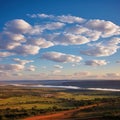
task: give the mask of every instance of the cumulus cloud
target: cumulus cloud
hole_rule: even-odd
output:
[[[52,71],[52,74],[56,74],[61,73],[61,70],[56,70]]]
[[[17,64],[24,65],[31,62],[35,62],[32,60],[22,60],[18,58],[14,58],[13,61],[15,61]]]
[[[52,43],[53,42],[56,44],[69,45],[75,45],[84,44],[89,42],[88,38],[85,37],[80,35],[68,34],[61,34],[57,36],[53,39]]]
[[[0,57],[7,57],[13,55],[14,55],[14,53],[8,52],[0,52]]]
[[[49,52],[50,49],[52,51],[52,46],[54,50],[55,51],[60,45],[60,47],[64,45],[64,46],[68,47],[70,45],[76,45],[82,49],[84,48],[85,49],[80,52],[85,55],[100,57],[105,56],[109,56],[115,54],[119,50],[120,46],[120,36],[119,38],[120,32],[120,26],[110,21],[95,19],[87,20],[78,16],[66,15],[59,15],[59,16],[43,14],[35,14],[31,15],[29,14],[27,15],[31,17],[33,21],[36,18],[42,20],[35,20],[38,21],[39,22],[34,22],[34,21],[29,23],[26,21],[22,19],[15,19],[7,22],[4,27],[0,34],[0,57],[8,57],[15,54],[18,58],[12,59],[17,63],[15,64],[8,64],[0,65],[0,69],[6,71],[11,71],[9,70],[17,71],[22,70],[35,71],[35,66],[31,65],[32,66],[24,66],[28,63],[33,62],[30,60],[25,60],[17,59],[20,58],[28,54],[31,59],[30,55],[37,55],[41,48],[43,51],[42,58],[48,60],[55,61],[53,62],[67,63],[69,62],[73,64],[73,66],[78,65],[82,58],[79,56],[57,52]],[[89,61],[85,61],[85,65],[98,66],[105,65],[109,63],[104,60],[87,60]],[[54,70],[59,70],[63,67],[59,65],[55,65],[54,68],[57,68]],[[84,75],[88,73],[76,73],[76,75]],[[89,48],[87,49],[88,46],[84,46],[87,45],[89,44]],[[82,45],[83,43],[84,45],[83,47]],[[46,49],[45,51],[42,49]]]
[[[85,26],[90,29],[96,30],[102,32],[102,37],[108,37],[114,35],[118,32],[119,28],[120,27],[116,25],[110,21],[101,20],[97,19],[98,20],[89,20],[86,24]]]
[[[15,48],[16,46],[20,46],[21,44],[21,43],[13,41],[12,41],[9,39],[1,39],[0,37],[0,42],[1,40],[0,45],[0,49],[10,50]]]
[[[13,53],[14,52],[18,54],[24,55],[28,55],[29,54],[34,55],[39,53],[40,47],[39,46],[27,45],[21,45],[23,46],[18,46],[13,49]]]
[[[69,15],[64,15],[58,16],[43,14],[35,14],[31,15],[31,17],[38,18],[48,18],[54,21],[66,23],[71,24],[76,23],[76,25],[77,26],[72,27],[75,28],[70,30],[76,31],[77,35],[78,33],[81,34],[81,32],[85,32],[87,29],[87,31],[91,31],[92,34],[92,31],[97,33],[97,35],[98,33],[100,38],[100,36],[103,37],[109,37],[115,35],[119,35],[120,33],[120,28],[119,26],[115,24],[110,21],[101,20],[97,19],[93,19],[89,20],[88,21],[83,18],[75,16]],[[77,25],[79,23],[81,24],[81,26],[81,28],[78,27],[79,25]],[[88,22],[85,22],[86,21]],[[69,27],[68,28],[69,30]]]
[[[28,32],[29,35],[39,35],[43,33],[43,32],[47,30],[52,31],[63,28],[65,25],[64,23],[58,22],[52,22],[44,24],[40,25],[42,24],[38,25],[40,24],[36,25],[32,26],[32,27]]]
[[[36,70],[36,67],[33,65],[31,65],[28,67],[27,68],[28,71],[32,71],[32,72]]]
[[[57,16],[57,20],[61,21],[59,22],[72,23],[81,23],[85,22],[85,19],[84,19],[80,17],[73,16],[69,15],[65,16],[67,15],[63,15],[61,16]]]
[[[64,15],[58,16],[43,14],[34,14],[32,15],[27,15],[36,18],[50,18],[45,21],[46,22],[41,21],[41,23],[38,23],[31,25],[29,23],[22,19],[15,19],[6,23],[3,31],[0,35],[0,45],[0,49],[3,49],[12,50],[19,54],[21,49],[27,54],[36,54],[38,53],[38,49],[42,48],[46,48],[57,45],[79,45],[88,43],[92,41],[97,41],[101,37],[107,37],[120,34],[120,27],[117,25],[109,21],[101,20],[97,19],[90,20],[86,20],[80,17],[69,15]],[[103,45],[99,46],[95,46],[93,50],[90,50],[89,54],[88,51],[84,51],[85,54],[89,55],[96,54],[94,55],[99,57],[99,54],[104,54],[100,56],[108,56],[107,54],[112,51],[111,55],[112,54],[113,54],[117,51],[118,47],[114,46],[112,46],[112,48]],[[29,48],[33,48],[34,53],[29,53],[29,49]],[[112,42],[108,44],[112,44],[115,41],[119,42],[119,39],[111,41]],[[95,50],[99,51],[98,55],[97,54],[92,52]],[[104,50],[109,52],[108,53],[102,53]],[[26,52],[24,51],[28,51],[28,52]],[[39,46],[40,48],[37,47]]]
[[[29,29],[29,32],[28,30],[27,34],[32,35],[41,35],[39,34],[43,35],[41,34],[45,32],[44,31],[48,30],[46,31],[52,31],[53,33],[54,30],[58,30],[63,28],[65,25],[64,23],[58,22],[50,22],[48,23],[42,24],[38,24],[31,27],[33,28]]]
[[[60,62],[64,63],[71,62],[80,62],[82,59],[83,58],[78,56],[67,54],[66,54],[58,52],[47,52],[43,54],[42,57],[42,58],[56,62]]]
[[[98,40],[100,38],[101,34],[101,32],[93,30],[91,30],[87,31],[85,34],[84,32],[84,36],[86,36],[89,40],[89,42]]]
[[[42,18],[54,18],[54,16],[53,15],[49,15],[42,13],[44,14],[31,14],[33,15],[28,14],[26,15],[32,18],[37,18],[35,17]]]
[[[86,42],[94,41],[98,40],[100,38],[101,34],[101,32],[95,30],[89,29],[86,27],[79,25],[75,25],[77,26],[73,26],[66,29],[65,32],[71,34],[69,33],[76,35],[81,35],[87,38],[89,40]]]
[[[5,31],[11,31],[11,32],[20,34],[21,33],[26,33],[31,29],[31,25],[22,19],[15,19],[11,21],[10,21],[5,24],[5,29],[4,27]]]
[[[86,55],[93,56],[101,57],[102,56],[108,56],[112,55],[118,51],[116,50],[120,47],[116,46],[108,46],[98,45],[100,46],[96,45],[98,46],[93,46],[93,47],[87,50],[81,51],[81,53]]]
[[[19,71],[24,69],[24,65],[14,64],[0,64],[0,71]]]
[[[37,14],[38,17],[43,18],[54,18],[54,16],[53,15],[41,14]]]
[[[118,44],[120,43],[120,38],[111,38],[113,39],[106,41],[108,42],[104,41],[106,42],[102,42],[88,46],[91,47],[87,50],[81,50],[81,53],[86,55],[93,56],[101,57],[102,56],[109,56],[115,54],[119,48],[120,48]]]
[[[13,33],[9,32],[5,32],[5,31],[0,34],[0,39],[5,40],[10,40],[14,42],[25,42],[26,40],[24,36],[25,35]]]
[[[102,66],[108,64],[106,63],[109,63],[104,60],[87,60],[89,61],[85,61],[85,65],[92,66]]]
[[[54,20],[54,21],[58,21],[66,23],[81,23],[85,22],[85,19],[83,18],[70,15],[64,15],[58,16],[43,14],[31,14],[33,15],[28,14],[29,17],[34,18],[43,18],[41,19],[45,18],[44,19],[48,18]]]
[[[54,65],[55,68],[62,69],[63,67],[64,66],[58,65]]]
[[[118,45],[120,42],[120,38],[118,37],[113,37],[112,39],[106,42],[107,44],[108,45],[112,45],[110,46],[114,45]]]
[[[85,27],[84,27],[81,25],[76,25],[66,28],[65,32],[67,33],[76,34],[83,34],[89,31],[89,29]]]
[[[20,44],[26,41],[25,37],[23,36],[25,35],[20,34],[18,34],[14,33],[16,34],[9,32],[2,32],[0,35],[0,42],[1,40],[0,45],[0,49],[5,49],[9,50],[13,49],[17,46],[18,46],[22,45]]]
[[[44,27],[41,25],[36,25],[32,26],[32,27],[28,32],[29,36],[35,35],[39,35],[42,34],[43,30],[44,32]]]
[[[50,41],[46,41],[44,38],[40,38],[36,39],[33,38],[28,40],[27,44],[36,45],[34,46],[39,46],[41,48],[47,48],[55,45]]]
[[[49,23],[43,26],[44,28],[45,29],[50,30],[54,30],[62,28],[64,25],[65,27],[65,24],[60,22],[51,22],[53,23]]]

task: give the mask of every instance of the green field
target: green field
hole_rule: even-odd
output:
[[[113,118],[112,120],[119,120],[120,116],[120,92],[116,92],[98,91],[87,91],[73,90],[46,88],[29,88],[21,87],[5,86],[1,86],[0,89],[0,120],[21,120],[26,117],[31,116],[44,114],[53,113],[66,110],[78,108],[78,107],[83,106],[94,104],[106,103],[105,104],[105,105],[95,107],[83,110],[81,110],[75,114],[74,115],[72,119],[74,120],[78,118],[81,119],[87,119],[92,117],[93,116],[99,117],[104,120],[105,119],[110,118],[108,119]]]

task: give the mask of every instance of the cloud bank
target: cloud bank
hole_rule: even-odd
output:
[[[59,16],[49,15],[42,13],[44,14],[34,14],[32,15],[28,14],[28,16],[34,20],[35,19],[41,19],[41,23],[33,24],[31,24],[26,21],[22,19],[16,19],[6,22],[2,32],[0,34],[0,41],[2,41],[2,43],[0,43],[0,48],[1,50],[5,50],[8,52],[12,52],[16,54],[25,55],[33,55],[38,54],[40,49],[42,48],[43,49],[58,45],[66,45],[64,46],[73,45],[80,45],[89,43],[93,41],[97,41],[101,38],[107,38],[120,35],[120,26],[117,25],[110,21],[101,20],[97,19],[92,19],[88,20],[80,17],[69,15],[63,15]],[[118,44],[120,43],[119,37],[115,38],[111,38],[107,44],[105,45],[101,43],[94,44],[93,47],[88,50],[81,51],[82,54],[93,56],[107,56],[112,55],[117,52],[119,48]],[[42,21],[44,21],[45,18],[46,23]]]
[[[9,70],[18,71],[35,71],[37,66],[33,64],[30,63],[33,62],[32,58],[42,58],[41,61],[45,60],[48,61],[57,62],[63,64],[67,63],[71,63],[75,65],[83,60],[83,65],[94,66],[103,66],[108,64],[108,63],[105,58],[112,55],[116,54],[119,51],[120,47],[120,26],[110,21],[97,19],[86,19],[78,16],[66,15],[48,15],[43,13],[41,14],[34,14],[30,15],[30,14],[26,15],[30,18],[30,22],[29,20],[19,19],[14,19],[5,23],[3,29],[0,33],[0,59],[7,59],[11,60],[11,58],[14,58],[12,62],[10,62],[2,64],[0,62],[0,68],[1,76],[3,71],[11,71]],[[61,52],[61,49],[57,50],[58,47],[64,47],[69,48],[71,46],[76,47],[76,49],[75,53],[73,52],[71,48],[71,51],[68,55],[68,51]],[[55,65],[54,68],[58,69],[56,73],[60,73],[58,71],[63,68],[63,67],[59,65]],[[22,58],[27,56],[30,60],[26,60]],[[97,57],[105,57],[101,59],[103,60],[97,60]],[[92,58],[90,58],[90,60],[86,60],[87,56]],[[94,57],[96,58],[94,60],[93,57]],[[38,22],[35,21],[40,21]],[[78,49],[79,46],[79,51]],[[55,51],[60,51],[58,52]]]

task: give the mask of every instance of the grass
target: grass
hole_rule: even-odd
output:
[[[113,99],[113,96],[109,96],[105,95],[98,95],[100,96],[96,95],[85,95],[81,94],[69,93],[64,93],[66,92],[62,93],[64,92],[60,93],[57,95],[57,98],[62,98],[69,99],[82,100],[93,100],[97,98],[99,99],[106,98],[111,98],[112,97]],[[118,97],[116,96],[114,96],[114,97]]]

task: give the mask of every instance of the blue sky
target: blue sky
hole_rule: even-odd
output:
[[[56,79],[54,80],[63,79],[120,79],[120,45],[120,23],[119,21],[120,17],[119,12],[120,4],[119,0],[104,0],[100,1],[94,0],[59,0],[61,1],[53,0],[26,0],[22,1],[16,0],[0,0],[0,12],[1,16],[0,25],[0,80],[23,80],[32,79],[30,80],[38,79]]]

